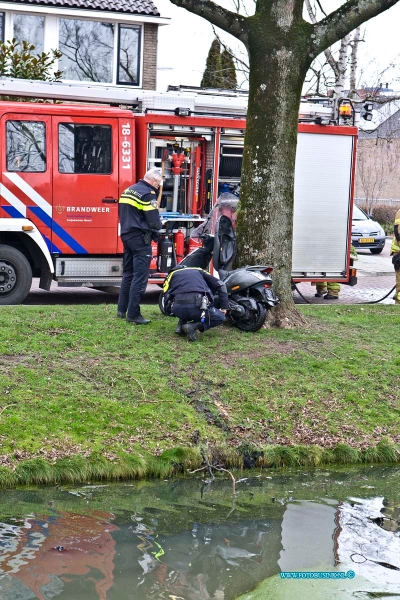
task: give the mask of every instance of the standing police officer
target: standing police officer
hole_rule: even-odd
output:
[[[157,191],[160,185],[162,177],[158,169],[152,168],[146,172],[144,178],[124,191],[119,200],[119,217],[121,229],[120,233],[124,248],[123,265],[123,274],[119,296],[117,316],[137,325],[144,325],[150,323],[150,320],[144,318],[140,312],[140,300],[146,288],[148,280],[152,255],[151,240],[158,241],[159,235],[158,231],[162,228],[162,224],[157,207]]]
[[[225,314],[228,307],[228,296],[226,285],[221,281],[202,269],[193,267],[178,266],[170,272],[165,281],[163,287],[166,305],[172,302],[171,313],[180,319],[175,333],[181,334],[186,333],[189,341],[193,342],[197,341],[196,331],[203,332],[208,329],[221,325],[225,320]],[[218,292],[221,309],[213,307],[214,294]]]

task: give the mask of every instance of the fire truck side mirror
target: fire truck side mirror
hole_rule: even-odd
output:
[[[373,103],[367,102],[365,104],[364,102],[363,108],[364,112],[361,113],[361,117],[365,120],[368,121],[372,121],[373,116],[372,113],[373,107]]]

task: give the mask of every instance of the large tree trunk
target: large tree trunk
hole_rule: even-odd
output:
[[[282,302],[274,312],[276,326],[285,327],[305,322],[295,308],[291,288],[294,169],[297,138],[298,110],[303,81],[314,58],[366,21],[388,9],[400,0],[348,0],[336,10],[314,24],[308,23],[302,19],[304,0],[255,0],[255,15],[245,16],[228,10],[212,0],[169,0],[174,4],[202,17],[241,40],[248,50],[250,59],[249,102],[242,176],[241,204],[238,219],[238,264],[269,262],[275,269],[275,289]]]
[[[250,85],[241,186],[241,199],[237,226],[238,248],[237,264],[271,264],[274,269],[274,289],[281,301],[279,306],[273,311],[274,323],[283,328],[306,322],[295,307],[291,287],[293,211],[294,178],[299,100],[306,72],[312,59],[309,55],[309,24],[304,22],[294,7],[295,2],[285,1],[272,5],[264,0],[264,10],[253,17],[248,32],[248,45],[250,64]]]

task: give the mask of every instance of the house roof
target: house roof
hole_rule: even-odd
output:
[[[20,4],[38,6],[46,6],[51,7],[99,10],[114,12],[145,15],[152,16],[160,16],[159,12],[152,0],[12,0],[13,5]]]
[[[400,112],[400,100],[392,100],[382,104],[374,103],[374,108],[372,112],[373,117],[371,121],[365,121],[361,118],[359,125],[360,133],[360,137],[371,137],[371,134],[377,132],[378,129],[381,130],[381,134],[387,135],[397,133],[396,138],[398,135],[399,127],[392,122],[395,118],[397,122],[398,120]]]

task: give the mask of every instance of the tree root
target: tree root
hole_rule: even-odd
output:
[[[298,327],[305,327],[309,326],[309,322],[298,310],[295,305],[289,306],[282,303],[272,310],[268,311],[266,320],[263,328],[273,328],[290,329]]]

